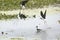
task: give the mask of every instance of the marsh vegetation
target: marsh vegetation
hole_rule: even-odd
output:
[[[6,19],[4,20],[11,19],[13,18],[13,19],[17,18],[17,14],[15,15],[8,15],[0,13],[0,20]]]
[[[28,8],[37,8],[50,5],[56,4],[60,4],[60,0],[29,0],[25,6]],[[21,8],[20,4],[21,0],[0,0],[0,10],[10,10],[17,9],[21,9]]]

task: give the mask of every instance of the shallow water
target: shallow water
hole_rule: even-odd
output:
[[[58,13],[59,14],[47,15],[47,18],[45,19],[46,23],[44,25],[44,21],[39,18],[41,17],[32,18],[28,18],[25,20],[21,19],[23,20],[19,19],[15,19],[7,20],[0,20],[0,39],[3,40],[1,39],[5,40],[4,38],[8,38],[6,40],[9,40],[9,38],[20,37],[24,37],[25,39],[26,40],[56,40],[60,38],[60,30],[59,32],[60,28],[60,23],[59,25],[58,20],[60,20],[60,14]],[[37,32],[36,27],[38,24],[40,30],[41,28],[42,30],[42,31],[38,33]],[[2,30],[4,33],[4,35],[1,34]],[[8,34],[5,34],[6,33]]]

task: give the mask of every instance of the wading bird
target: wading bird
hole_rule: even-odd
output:
[[[38,33],[42,30],[38,28],[38,26],[36,26],[37,33]]]
[[[24,19],[28,17],[23,14],[19,13],[19,17],[22,19]]]

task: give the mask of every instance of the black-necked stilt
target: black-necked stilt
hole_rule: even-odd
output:
[[[23,14],[19,13],[19,17],[22,19],[24,19],[28,17]]]
[[[37,27],[39,26],[36,26],[37,33],[41,31],[42,30]]]
[[[46,20],[46,11],[48,10],[45,10],[44,14],[41,10],[40,14],[42,18],[39,19],[42,19],[44,21],[44,25],[46,23],[45,18]]]

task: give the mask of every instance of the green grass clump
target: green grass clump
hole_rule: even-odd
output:
[[[5,19],[13,19],[17,18],[17,15],[9,15],[3,14],[3,16],[1,12],[0,14],[0,20]]]
[[[7,10],[20,9],[21,8],[20,5],[21,0],[0,0],[0,10]],[[51,5],[55,4],[53,3],[60,4],[60,0],[29,0],[29,1],[26,5],[27,8],[37,8],[35,7],[39,8],[37,7],[42,7],[46,5],[47,6],[50,4]]]
[[[23,40],[23,38],[11,38],[11,40]]]

